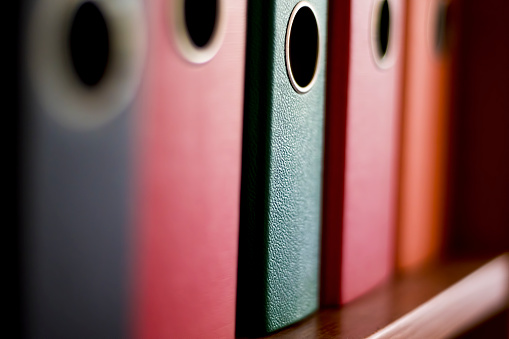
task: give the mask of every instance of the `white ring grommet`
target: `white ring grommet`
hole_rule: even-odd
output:
[[[186,0],[174,0],[172,5],[167,7],[171,18],[169,28],[177,49],[183,58],[189,62],[199,64],[206,63],[214,57],[220,49],[224,36],[226,28],[226,0],[216,0],[216,12],[215,23],[209,40],[202,46],[198,46],[194,43],[187,26],[185,9]]]
[[[39,0],[30,13],[27,29],[26,44],[26,59],[29,79],[37,99],[45,110],[64,125],[71,128],[84,129],[96,128],[111,120],[131,103],[139,86],[143,71],[146,46],[146,32],[143,3],[139,0],[97,0],[93,1],[73,0]],[[71,57],[69,38],[74,17],[79,7],[88,2],[92,3],[101,11],[108,30],[109,42],[108,62],[103,77],[93,86],[88,86],[82,82],[75,69]]]
[[[320,38],[321,40],[320,28],[315,10],[309,2],[305,1],[300,1],[294,8],[290,16],[287,28],[285,43],[285,55],[286,67],[290,82],[293,88],[299,93],[306,93],[311,89],[316,81],[319,67],[321,50],[320,47]],[[304,82],[299,84],[298,77],[292,66],[291,47],[292,33],[292,29],[294,29],[295,19],[301,9],[306,9],[310,10],[313,16],[316,27],[310,27],[310,29],[316,29],[316,57],[311,67],[313,67],[313,72],[311,78],[307,80],[310,77],[305,77]],[[300,27],[301,30],[306,27]],[[300,39],[297,41],[301,41],[304,39]]]
[[[390,68],[394,63],[395,56],[393,43],[394,25],[393,11],[391,7],[392,0],[374,0],[372,8],[370,33],[371,47],[373,58],[377,66],[382,69]],[[384,38],[382,30],[386,30],[388,35]]]

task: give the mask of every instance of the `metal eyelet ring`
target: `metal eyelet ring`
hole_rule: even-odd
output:
[[[391,0],[374,0],[374,3],[372,7],[371,24],[370,35],[372,53],[374,61],[379,68],[384,69],[390,68],[394,63],[394,56],[395,56],[393,43],[392,43],[394,31],[394,21]]]
[[[305,1],[301,1],[296,5],[291,14],[287,28],[285,44],[285,51],[286,67],[290,82],[293,88],[299,93],[306,93],[311,89],[316,81],[319,67],[320,53],[321,55],[320,44],[321,34],[315,10],[309,2]],[[311,45],[309,42],[309,37],[311,37]],[[304,35],[307,33],[312,33],[307,36]],[[316,34],[312,31],[316,29]],[[312,45],[315,45],[314,49]]]
[[[209,0],[212,7],[215,2],[215,19],[210,33],[210,25],[204,25],[204,27],[196,27],[196,29],[204,29],[203,35],[210,36],[200,47],[193,39],[192,33],[190,30],[188,19],[197,19],[193,18],[186,18],[186,15],[194,15],[186,11],[194,8],[186,8],[186,5],[191,7],[191,4],[186,3],[191,0],[174,0],[172,5],[168,6],[169,22],[169,30],[177,49],[183,58],[191,63],[200,64],[210,61],[218,52],[222,44],[226,28],[226,0]],[[204,9],[196,9],[197,13],[208,13],[211,11],[204,11]]]
[[[87,129],[96,128],[108,122],[125,109],[132,101],[140,83],[144,64],[146,36],[143,3],[139,0],[97,0],[93,1],[73,0],[64,1],[50,0],[39,0],[30,13],[27,30],[25,59],[30,82],[37,100],[43,108],[59,122],[67,127],[75,129]],[[91,86],[83,82],[73,64],[70,39],[71,30],[79,8],[86,3],[93,4],[103,17],[107,28],[108,39],[108,61],[103,75],[97,83]]]

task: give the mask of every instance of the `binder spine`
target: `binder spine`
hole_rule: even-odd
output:
[[[237,314],[237,335],[256,335],[274,331],[297,321],[312,313],[318,306],[319,254],[320,243],[322,162],[323,156],[324,98],[325,78],[324,73],[327,33],[327,1],[310,1],[304,3],[313,7],[319,33],[317,60],[317,79],[307,92],[297,91],[290,81],[285,59],[288,24],[293,11],[303,5],[296,1],[276,1],[257,5],[253,0],[249,6],[248,41],[247,67],[246,96],[244,134],[244,151],[242,179],[241,225]]]
[[[274,11],[275,3],[271,1],[248,1],[248,22],[247,29],[246,66],[244,104],[244,117],[242,161],[240,218],[237,301],[236,312],[236,328],[237,334],[254,333],[257,329],[266,328],[268,320],[266,316],[268,267],[267,268],[268,254],[267,242],[268,234],[268,195],[270,144],[270,127],[272,116],[273,99],[271,95],[274,84],[271,77],[274,71],[273,67],[274,43],[272,39],[265,39],[274,33]]]

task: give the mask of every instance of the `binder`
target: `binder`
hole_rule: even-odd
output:
[[[318,308],[320,228],[324,113],[325,63],[327,32],[327,1],[287,1],[250,1],[248,7],[248,43],[247,48],[241,203],[238,285],[237,296],[237,336],[255,336],[274,331],[301,320]]]
[[[5,81],[10,84],[5,94],[5,106],[9,112],[15,113],[8,116],[4,122],[9,126],[8,132],[4,134],[7,151],[4,160],[8,165],[4,167],[5,175],[10,178],[8,183],[4,188],[3,192],[5,204],[5,218],[11,222],[4,235],[7,243],[5,247],[10,253],[9,263],[4,274],[6,278],[4,283],[10,291],[10,301],[5,304],[10,311],[4,321],[7,325],[5,330],[18,338],[23,336],[22,285],[22,251],[20,247],[22,230],[21,219],[21,177],[20,173],[21,159],[21,142],[22,136],[20,132],[21,128],[20,109],[21,101],[19,97],[21,92],[20,80],[21,56],[20,46],[21,36],[21,5],[19,1],[8,4],[5,10],[10,14],[11,19],[14,24],[10,32],[11,39],[4,46],[7,51],[4,57],[6,61],[10,66],[4,77]]]
[[[137,149],[136,228],[134,235],[137,258],[133,279],[135,299],[132,310],[135,338],[225,338],[234,336],[239,216],[245,50],[246,1],[224,0],[216,2],[168,1],[156,0],[147,3],[149,27],[149,47],[147,55],[147,67],[136,130]]]
[[[452,26],[449,1],[440,0],[429,0],[427,1],[407,1],[405,57],[405,68],[402,91],[402,115],[398,225],[397,258],[397,265],[401,270],[436,261],[441,253],[444,228],[446,195],[447,155],[449,137],[450,55]]]
[[[135,0],[101,1],[92,2],[39,0],[21,2],[21,29],[19,82],[20,172],[20,259],[22,313],[21,318],[23,335],[32,338],[121,338],[126,336],[130,240],[131,223],[129,203],[132,177],[130,134],[137,93],[142,76],[144,53],[144,14],[142,2]]]
[[[324,219],[322,259],[322,279],[321,302],[325,305],[336,305],[346,303],[360,296],[388,277],[394,269],[394,252],[396,193],[401,63],[404,5],[402,1],[384,1],[354,0],[330,3],[330,25],[327,99],[326,168],[324,186]]]
[[[490,256],[509,250],[509,214],[507,209],[509,198],[509,152],[508,148],[509,122],[508,74],[509,40],[505,34],[509,12],[508,2],[491,0],[481,3],[474,3],[463,1],[454,2],[458,31],[452,53],[453,67],[452,83],[451,162],[448,187],[449,191],[446,242],[446,255],[455,257],[476,256]]]

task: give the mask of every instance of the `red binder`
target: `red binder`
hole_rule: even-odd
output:
[[[348,302],[361,295],[386,278],[393,271],[394,251],[397,140],[398,134],[399,91],[403,21],[403,2],[398,0],[383,1],[354,0],[345,2],[330,1],[329,48],[326,154],[322,278],[322,303],[332,305]],[[387,11],[390,18],[387,22]]]
[[[215,338],[234,337],[240,188],[246,13],[246,1],[230,0],[217,1],[218,7],[209,7],[201,2],[153,0],[148,2],[150,37],[145,88],[138,117],[138,172],[139,182],[136,206],[138,212],[135,239],[138,244],[134,312],[136,338]]]
[[[401,270],[436,260],[439,256],[442,244],[442,234],[444,227],[444,211],[448,140],[449,116],[450,40],[452,29],[449,1],[441,0],[410,1],[406,2],[405,70],[402,94],[402,119],[398,224],[397,265]]]
[[[490,0],[482,2],[457,1],[454,8],[458,24],[457,42],[453,52],[453,62],[452,131],[452,165],[450,180],[450,198],[447,241],[447,253],[454,256],[491,256],[509,249],[509,80],[509,36],[507,32],[509,12],[509,2],[500,0]]]

